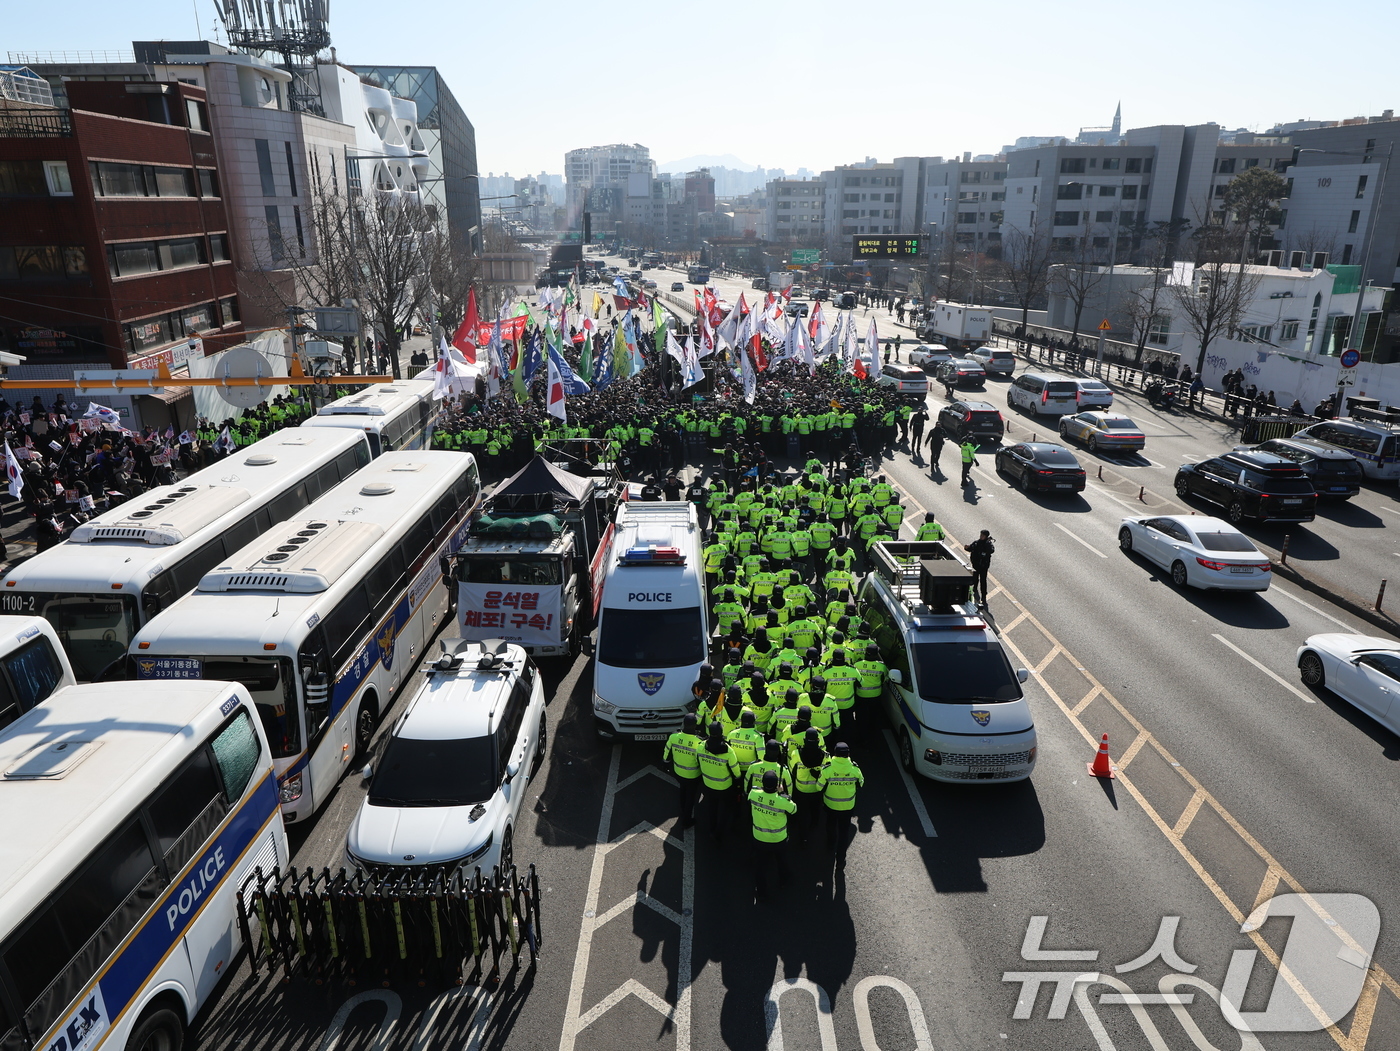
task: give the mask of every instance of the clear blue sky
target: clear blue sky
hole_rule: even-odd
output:
[[[341,60],[353,64],[436,64],[476,127],[481,172],[561,172],[565,149],[619,141],[647,144],[658,162],[700,154],[733,154],[754,165],[815,170],[863,158],[993,152],[1022,135],[1075,135],[1080,125],[1107,125],[1121,97],[1125,127],[1215,121],[1225,127],[1265,128],[1280,120],[1345,118],[1400,107],[1393,62],[1400,12],[1396,0],[1359,0],[1331,9],[1312,0],[1179,0],[1164,2],[996,0],[990,3],[890,0],[868,6],[841,0],[772,5],[713,0],[691,5],[464,2],[393,3],[332,0],[330,29]],[[62,7],[10,0],[5,5],[3,50],[120,49],[135,39],[193,38],[197,13],[205,38],[214,38],[213,0],[147,0],[127,5],[75,0]]]

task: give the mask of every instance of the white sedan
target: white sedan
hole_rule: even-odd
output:
[[[1261,591],[1268,590],[1272,576],[1270,560],[1240,531],[1224,520],[1206,516],[1132,516],[1122,520],[1119,535],[1120,548],[1127,554],[1136,553],[1167,570],[1178,587],[1189,586],[1206,589]]]
[[[1400,695],[1400,644],[1394,640],[1354,634],[1325,633],[1310,636],[1297,651],[1297,661],[1302,682],[1309,687],[1324,687],[1368,714],[1393,732],[1400,733],[1400,706],[1396,700]]]

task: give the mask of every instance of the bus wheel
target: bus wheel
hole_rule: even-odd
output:
[[[370,697],[366,697],[361,703],[356,722],[355,733],[356,756],[361,757],[365,755],[370,747],[377,722],[378,715],[376,702]]]
[[[127,1051],[181,1051],[184,1037],[184,1024],[178,1013],[167,1007],[162,1007],[148,1013],[138,1023],[128,1040],[126,1046]]]

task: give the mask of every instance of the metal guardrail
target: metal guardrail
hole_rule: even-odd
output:
[[[32,110],[0,110],[0,137],[11,138],[68,137],[73,134],[69,112],[65,110],[43,112]]]
[[[1291,437],[1300,430],[1312,424],[1319,422],[1317,418],[1309,416],[1300,417],[1290,416],[1255,416],[1244,421],[1241,431],[1240,438],[1243,443],[1253,444],[1273,439]]]
[[[539,882],[533,865],[522,875],[514,867],[483,880],[479,868],[472,878],[406,870],[385,877],[325,869],[264,873],[259,868],[237,892],[238,922],[255,977],[264,964],[272,974],[280,967],[288,978],[296,974],[313,982],[388,983],[394,980],[445,985],[498,980],[504,961],[513,970],[526,950],[533,968],[541,946]]]

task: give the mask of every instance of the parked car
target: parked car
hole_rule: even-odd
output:
[[[983,401],[955,400],[939,410],[937,421],[949,438],[961,442],[971,437],[980,443],[999,443],[1005,434],[1005,423],[1001,413],[990,404]]]
[[[1257,451],[1281,456],[1298,464],[1312,482],[1320,499],[1346,500],[1358,494],[1364,476],[1361,466],[1351,453],[1316,442],[1295,438],[1269,440],[1255,446],[1236,446],[1235,452]]]
[[[1204,589],[1265,591],[1272,580],[1272,563],[1246,536],[1228,522],[1209,516],[1182,515],[1178,516],[1146,516],[1123,518],[1119,532],[1119,548],[1126,554],[1137,554],[1169,571],[1177,587],[1189,586]]]
[[[1078,387],[1077,400],[1080,409],[1108,409],[1113,405],[1114,393],[1106,384],[1099,380],[1093,379],[1081,379],[1075,381]]]
[[[877,385],[894,387],[901,393],[925,395],[928,390],[928,378],[922,370],[915,367],[897,363],[888,363],[882,368],[877,380]]]
[[[686,289],[684,283],[677,281],[670,284],[670,292],[682,292]]]
[[[1391,639],[1344,633],[1325,633],[1308,637],[1296,653],[1301,681],[1310,688],[1325,688],[1369,715],[1393,733],[1400,733],[1400,705],[1395,702],[1400,693],[1400,644]]]
[[[956,357],[949,348],[941,344],[922,344],[910,350],[909,359],[911,364],[918,365],[933,371],[939,365]]]
[[[1145,446],[1145,435],[1131,419],[1124,415],[1100,411],[1087,411],[1071,416],[1062,417],[1059,426],[1060,437],[1080,441],[1091,451],[1141,451]]]
[[[1012,375],[1016,366],[1016,360],[1014,354],[1009,350],[984,345],[971,351],[967,355],[968,359],[978,362],[989,376],[993,374],[1008,376]]]
[[[1063,377],[1031,372],[1026,372],[1015,378],[1007,391],[1008,405],[1028,411],[1035,415],[1072,413],[1079,411],[1078,398],[1079,389],[1076,381]]]
[[[1315,516],[1317,493],[1311,481],[1295,462],[1272,453],[1256,452],[1231,453],[1194,463],[1183,464],[1178,470],[1175,480],[1176,493],[1183,499],[1196,496],[1225,508],[1228,519],[1237,524],[1247,518],[1263,521],[1288,522],[1311,522]]]
[[[985,388],[986,374],[981,365],[974,360],[954,358],[939,365],[935,375],[949,393],[957,389],[981,389]]]
[[[1061,445],[1039,442],[1027,442],[1003,447],[996,452],[995,463],[997,472],[1017,480],[1024,491],[1045,491],[1067,495],[1083,491],[1087,483],[1086,473],[1071,451]]]
[[[384,875],[408,872],[441,872],[448,878],[457,870],[468,880],[477,867],[488,873],[495,864],[507,869],[513,860],[513,832],[528,787],[546,752],[545,696],[540,675],[521,647],[499,641],[471,642],[443,640],[443,656],[430,665],[426,678],[391,731],[381,758],[374,765],[368,792],[347,833],[346,860],[355,868]]]

